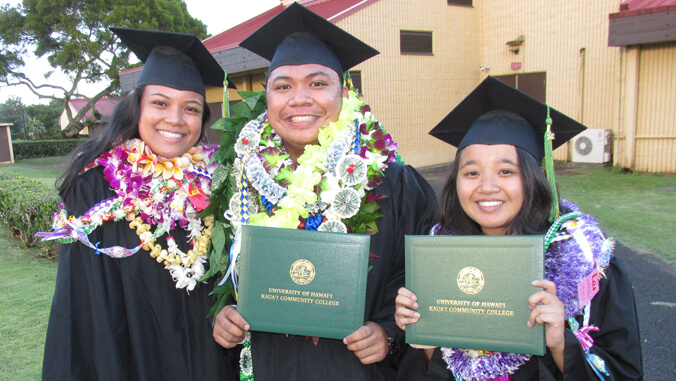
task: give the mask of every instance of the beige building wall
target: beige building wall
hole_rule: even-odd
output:
[[[381,54],[353,68],[361,71],[364,98],[373,108],[374,114],[399,144],[399,152],[407,163],[417,167],[446,163],[452,160],[456,149],[428,135],[429,131],[488,75],[496,76],[540,72],[546,72],[546,101],[553,107],[593,129],[611,129],[613,138],[613,165],[651,172],[676,172],[676,43],[621,47],[608,47],[609,14],[617,12],[621,0],[572,0],[565,2],[535,2],[528,0],[474,0],[474,7],[450,6],[444,1],[379,0],[337,22],[339,26],[379,50]],[[433,31],[433,55],[400,55],[399,30]],[[263,91],[264,71],[255,71],[234,80],[239,90]],[[570,142],[555,151],[555,160],[571,161],[571,146]],[[516,55],[506,43],[521,36],[525,39]],[[215,89],[207,94],[209,102],[221,102]],[[235,91],[229,90],[231,102],[240,99]],[[488,65],[490,69],[482,72],[479,67]],[[512,63],[520,64],[520,68],[512,70]]]
[[[62,129],[64,129],[66,125],[67,127],[68,122],[68,118],[67,117],[65,109],[61,114],[59,120],[61,128]],[[70,111],[74,113],[74,112],[73,108],[69,105],[68,107],[72,110]]]
[[[638,84],[638,68],[639,46],[633,47],[623,47],[619,48],[621,53],[620,64],[621,87],[619,97],[620,112],[619,113],[619,124],[615,135],[614,146],[614,165],[624,167],[630,168],[634,166],[634,161],[636,124],[636,115]]]
[[[665,43],[641,46],[639,51],[638,84],[635,143],[635,164],[634,169],[638,171],[676,173],[676,42]]]
[[[266,79],[265,73],[267,69],[263,70],[256,70],[247,72],[231,78],[237,88],[236,90],[232,89],[228,89],[228,97],[229,101],[238,101],[242,99],[237,92],[240,91],[265,91],[263,85]],[[211,88],[207,88],[207,102],[210,103],[218,102],[219,103],[223,101],[223,92],[221,88]]]
[[[206,87],[206,99],[207,103],[219,103],[223,102],[223,89],[219,87]]]
[[[608,36],[608,14],[617,11],[619,0],[573,0],[562,2],[536,2],[528,0],[492,0],[486,3],[483,20],[485,31],[484,58],[491,66],[489,74],[493,76],[546,71],[546,101],[551,106],[591,128],[600,129],[611,129],[617,137],[619,127],[620,56],[620,49],[607,46]],[[555,151],[556,160],[570,160],[570,142]],[[523,35],[524,41],[518,54],[511,52],[505,42],[516,39]],[[521,69],[511,70],[511,62],[521,63]]]
[[[482,25],[480,19],[482,8],[481,2],[472,7],[448,6],[445,1],[430,1],[422,3],[418,0],[380,0],[338,22],[337,25],[379,50],[381,54],[357,66],[352,70],[361,70],[364,100],[372,106],[374,114],[399,144],[399,152],[406,163],[418,167],[450,162],[456,149],[432,137],[427,133],[482,80],[480,68],[481,60]],[[400,55],[399,30],[433,31],[433,56],[417,55]]]
[[[68,125],[69,121],[65,110],[61,113],[59,120],[61,130],[65,129]],[[79,135],[89,135],[89,132],[88,127],[84,127],[83,129],[79,131]],[[68,106],[70,109],[73,116],[77,115],[77,110],[69,104]]]

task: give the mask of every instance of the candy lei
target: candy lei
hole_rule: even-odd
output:
[[[230,201],[226,217],[236,231],[230,254],[230,267],[221,284],[230,279],[237,290],[237,267],[240,244],[240,227],[246,224],[270,227],[364,234],[374,234],[377,230],[375,221],[380,215],[376,201],[378,197],[367,192],[381,183],[383,174],[389,163],[399,159],[396,151],[397,145],[373,116],[368,105],[358,98],[354,91],[350,91],[348,98],[344,98],[338,121],[331,123],[320,130],[318,138],[319,144],[306,146],[302,155],[293,163],[286,152],[281,137],[271,128],[265,112],[242,128],[235,145],[236,157],[233,170],[237,189]],[[253,369],[250,338],[248,333],[240,357],[240,380],[253,380]]]
[[[216,167],[208,164],[216,146],[196,146],[180,157],[168,159],[155,155],[145,143],[137,138],[104,153],[84,170],[102,165],[104,177],[118,196],[101,201],[80,217],[68,216],[64,208],[54,216],[53,233],[39,233],[44,240],[57,239],[64,244],[79,241],[97,252],[116,258],[124,258],[134,254],[143,248],[169,271],[176,283],[176,287],[191,291],[205,271],[204,266],[214,220],[212,215],[199,219],[197,215],[204,205],[204,200],[210,193],[211,175]],[[87,235],[109,221],[120,221],[124,219],[129,221],[129,227],[135,230],[141,243],[133,248],[117,246],[101,248],[99,242],[91,243]],[[166,237],[166,249],[156,242],[160,236],[176,228],[176,224],[189,232],[188,237],[192,249],[182,252],[172,236]]]
[[[561,200],[562,210],[568,212],[555,221],[545,236],[545,278],[556,283],[557,295],[564,304],[566,318],[569,324],[569,329],[574,332],[586,353],[587,360],[602,381],[604,375],[608,375],[603,359],[589,352],[589,348],[594,344],[587,332],[598,331],[598,327],[588,325],[591,304],[580,306],[578,300],[578,284],[596,269],[601,274],[608,265],[615,244],[612,238],[605,239],[593,217],[580,212],[576,205],[565,200]],[[449,369],[457,380],[479,380],[502,379],[515,372],[522,365],[529,360],[531,356],[522,354],[484,351],[456,348],[441,348],[442,355]],[[581,329],[575,317],[582,315],[584,323]]]

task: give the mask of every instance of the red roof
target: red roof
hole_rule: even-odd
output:
[[[260,27],[287,7],[281,4],[273,8],[225,31],[202,41],[206,48],[212,53],[214,53],[237,47],[241,41],[249,36]],[[332,22],[335,23],[379,0],[303,0],[297,1],[312,11]],[[142,66],[133,68],[120,71],[120,74],[141,70]]]
[[[661,12],[665,11],[676,10],[676,0],[626,0],[620,4],[620,8],[618,13],[609,14],[610,18],[614,18]]]
[[[95,104],[96,110],[102,115],[102,119],[105,120],[111,116],[114,108],[118,103],[120,99],[118,98],[105,98],[105,97],[98,100]],[[68,104],[74,109],[74,113],[79,112],[87,103],[86,99],[72,99]],[[83,118],[92,118],[92,109],[88,110]]]
[[[233,27],[221,33],[206,39],[202,42],[211,53],[217,52],[238,46],[238,44],[273,17],[280,13],[285,8],[281,4],[273,8],[240,24]]]
[[[272,18],[281,12],[286,7],[281,4],[232,28],[203,41],[208,50],[213,53],[236,47],[246,38]],[[335,23],[373,3],[379,0],[312,0],[308,1],[298,1],[312,11],[332,22]]]

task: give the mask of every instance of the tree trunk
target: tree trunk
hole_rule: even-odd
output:
[[[64,102],[64,109],[70,123],[61,131],[62,136],[69,138],[73,137],[86,127],[88,127],[88,123],[83,123],[82,121],[84,117],[89,110],[93,110],[92,115],[94,115],[90,124],[93,124],[95,119],[98,120],[101,118],[101,114],[95,110],[95,103],[103,97],[111,93],[113,89],[113,83],[93,97],[88,99],[87,103],[74,117],[68,105],[70,102],[70,96],[67,97]]]

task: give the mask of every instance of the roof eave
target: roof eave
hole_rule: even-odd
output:
[[[608,46],[622,46],[642,44],[647,44],[676,41],[676,6],[665,6],[634,11],[625,11],[613,14],[609,14],[609,23]],[[654,12],[649,11],[658,8],[670,8],[668,9]],[[625,12],[634,12],[633,14],[617,16],[618,14],[622,14]]]

